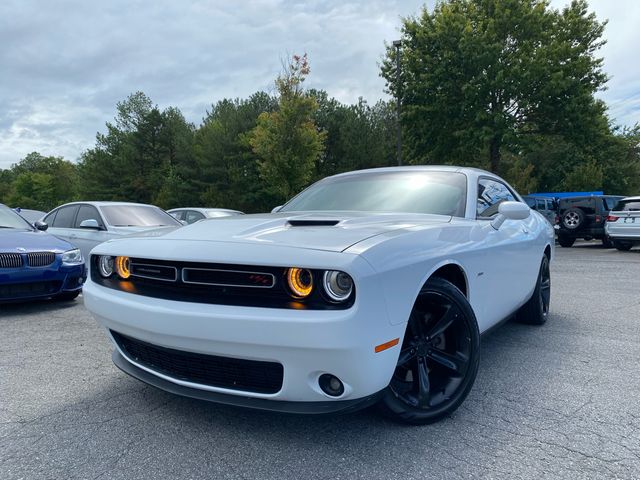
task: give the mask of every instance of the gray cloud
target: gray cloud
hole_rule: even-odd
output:
[[[142,90],[162,107],[173,105],[179,107],[191,121],[199,122],[210,104],[224,97],[245,97],[258,90],[272,88],[273,79],[280,69],[280,58],[287,53],[308,52],[312,68],[308,86],[324,89],[341,101],[352,102],[361,96],[372,102],[383,97],[384,82],[377,73],[384,43],[397,37],[401,17],[416,13],[424,2],[420,0],[323,0],[299,1],[292,0],[198,1],[133,1],[87,2],[82,0],[51,2],[4,0],[0,5],[0,63],[3,73],[0,77],[0,168],[5,168],[34,150],[75,160],[83,150],[94,145],[95,132],[104,130],[104,123],[113,117],[116,103],[133,91]],[[599,17],[611,19],[607,33],[609,43],[604,51],[607,71],[612,75],[610,89],[601,95],[611,106],[611,113],[620,123],[631,124],[640,119],[640,76],[631,46],[639,44],[636,25],[640,24],[640,6],[633,0],[610,2],[600,0],[592,3]]]

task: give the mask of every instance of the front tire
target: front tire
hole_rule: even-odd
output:
[[[78,297],[81,292],[79,290],[77,291],[71,292],[67,292],[57,295],[57,296],[53,298],[58,301],[70,301],[74,300]]]
[[[551,289],[551,280],[549,262],[547,255],[543,255],[534,291],[532,296],[527,302],[518,312],[516,318],[523,323],[534,325],[543,325],[547,320],[549,312]]]
[[[576,239],[572,237],[564,236],[566,235],[559,234],[558,237],[558,241],[562,248],[569,248],[573,246],[575,242]]]
[[[433,423],[453,413],[466,398],[476,378],[479,362],[479,332],[474,312],[463,293],[449,281],[436,277],[429,280],[419,293],[409,319],[395,372],[379,404],[381,410],[385,415],[398,422],[420,425]]]

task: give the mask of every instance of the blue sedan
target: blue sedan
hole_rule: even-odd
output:
[[[0,303],[43,298],[55,298],[70,301],[79,295],[87,275],[84,261],[79,250],[69,243],[45,232],[47,225],[39,222],[34,227],[5,205],[0,204]]]

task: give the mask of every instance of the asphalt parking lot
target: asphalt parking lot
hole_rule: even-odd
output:
[[[295,478],[433,478],[640,479],[640,249],[624,252],[602,249],[597,243],[582,243],[571,249],[559,249],[552,270],[553,291],[551,319],[543,328],[508,323],[483,339],[481,368],[474,388],[464,405],[450,418],[433,426],[409,427],[388,422],[370,410],[346,416],[302,417],[232,408],[173,396],[134,381],[111,364],[109,343],[81,302],[0,306],[0,479]]]

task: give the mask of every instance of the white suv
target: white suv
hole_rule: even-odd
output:
[[[616,249],[624,251],[629,250],[635,245],[640,244],[640,196],[628,197],[619,201],[607,217],[605,229],[608,236],[613,242]]]

